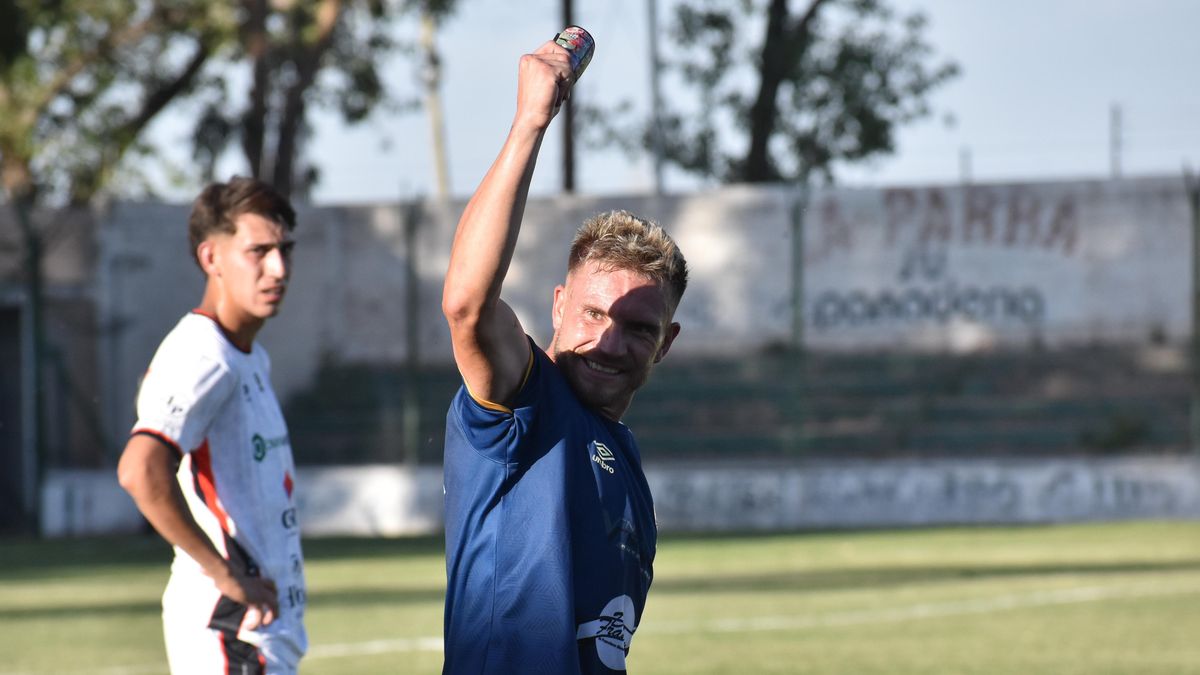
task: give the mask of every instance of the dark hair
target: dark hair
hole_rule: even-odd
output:
[[[253,178],[235,176],[226,183],[214,183],[207,186],[194,201],[188,224],[188,233],[192,256],[199,263],[197,251],[199,245],[215,233],[232,234],[236,233],[236,219],[243,214],[255,214],[284,225],[290,230],[295,229],[295,211],[287,199],[267,183]]]

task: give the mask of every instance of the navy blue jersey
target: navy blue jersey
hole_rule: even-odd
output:
[[[532,368],[511,409],[476,402],[463,386],[455,396],[447,416],[444,470],[448,586],[445,611],[445,673],[603,673],[624,671],[630,640],[641,618],[651,580],[657,535],[651,498],[636,444],[629,429],[588,409],[577,400],[557,367],[543,351],[533,346]]]

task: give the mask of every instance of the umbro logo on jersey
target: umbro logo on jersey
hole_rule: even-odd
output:
[[[604,470],[610,474],[615,474],[615,468],[608,462],[613,462],[615,457],[611,450],[604,444],[598,441],[594,441],[589,445],[592,451],[591,460],[601,467]]]

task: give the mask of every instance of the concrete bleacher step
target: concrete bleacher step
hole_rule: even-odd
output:
[[[635,430],[647,457],[736,455],[776,457],[809,456],[879,457],[902,455],[1017,455],[1092,452],[1177,452],[1186,445],[1190,389],[1187,361],[1178,350],[1091,347],[1069,350],[963,355],[832,354],[808,353],[801,358],[781,352],[718,359],[672,359],[657,368],[624,420]],[[297,455],[310,462],[395,461],[406,455],[402,440],[406,370],[398,366],[353,365],[324,368],[314,388],[284,403]],[[446,406],[460,382],[453,365],[447,364],[418,371],[419,455],[424,462],[439,462]]]

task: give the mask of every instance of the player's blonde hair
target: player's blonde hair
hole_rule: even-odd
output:
[[[687,264],[677,245],[658,224],[623,210],[615,210],[593,216],[578,229],[571,246],[568,265],[568,274],[586,263],[596,262],[606,269],[621,269],[635,272],[662,284],[668,291],[670,305],[672,310],[677,306],[687,286],[688,275]]]

